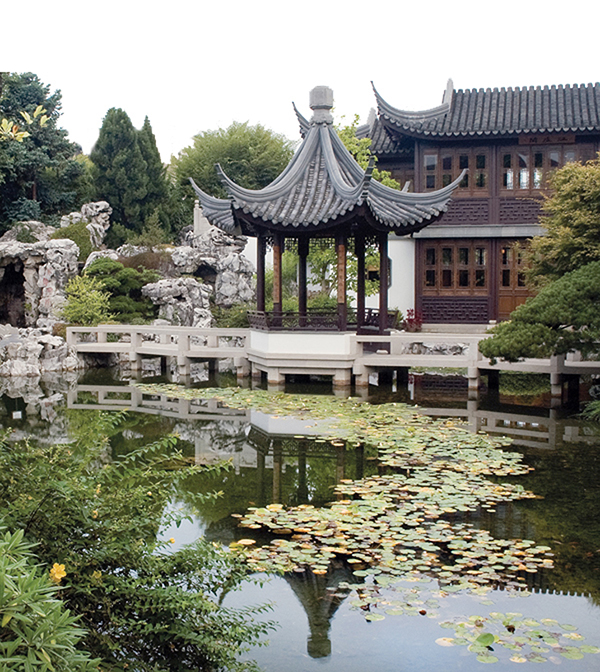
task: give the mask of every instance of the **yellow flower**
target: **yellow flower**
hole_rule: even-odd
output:
[[[62,578],[66,577],[65,564],[54,563],[53,567],[49,570],[50,578],[54,583],[59,584]]]
[[[98,511],[96,510],[95,509],[92,513],[92,518],[95,519],[98,517]]]
[[[174,544],[175,542],[175,538],[172,537],[169,539],[169,543]]]
[[[152,492],[150,491],[148,491],[147,494],[148,496],[152,496]]]
[[[95,570],[92,574],[92,578],[96,580],[99,580],[102,576],[101,572],[99,570]]]
[[[96,488],[96,494],[100,494],[101,486],[99,483]]]

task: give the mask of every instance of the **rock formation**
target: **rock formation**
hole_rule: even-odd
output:
[[[90,240],[93,247],[98,248],[103,242],[106,232],[110,226],[110,217],[112,209],[107,201],[101,201],[84,204],[79,212],[74,212],[62,217],[60,221],[61,228],[67,227],[71,224],[76,223],[81,221],[86,222],[86,228],[90,234]]]
[[[150,299],[154,304],[159,306],[159,319],[167,320],[169,323],[181,326],[193,326],[201,328],[211,327],[212,317],[209,300],[212,290],[208,285],[202,284],[193,278],[177,278],[175,279],[164,279],[157,282],[145,285],[142,289],[142,294]]]
[[[73,241],[62,239],[29,243],[7,240],[3,238],[0,242],[0,324],[10,324],[16,327],[32,327],[49,328],[60,319],[60,312],[65,300],[65,287],[69,279],[77,274],[78,266],[78,247]]]
[[[74,350],[60,337],[54,336],[39,329],[18,329],[3,324],[0,328],[0,377],[38,377],[45,373],[73,371],[82,367]]]

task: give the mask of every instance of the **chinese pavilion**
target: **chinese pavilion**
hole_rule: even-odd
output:
[[[372,179],[372,163],[365,172],[357,163],[337,135],[332,119],[333,91],[321,85],[310,92],[310,106],[314,114],[310,121],[298,114],[303,141],[288,166],[276,180],[262,190],[248,190],[231,181],[220,167],[215,167],[230,198],[220,199],[206,194],[191,180],[205,215],[210,223],[230,233],[237,233],[257,238],[257,311],[251,315],[251,327],[259,329],[347,330],[350,326],[347,311],[347,278],[346,257],[349,240],[353,239],[358,269],[356,305],[356,327],[359,332],[369,328],[383,334],[389,328],[388,292],[388,236],[393,233],[403,236],[417,232],[433,222],[447,209],[453,192],[465,176],[464,172],[440,188],[423,193],[394,190]],[[314,239],[334,239],[337,262],[337,311],[335,315],[312,314],[307,311],[309,242]],[[298,250],[299,311],[292,320],[282,310],[282,256],[286,243]],[[377,241],[380,255],[380,277],[379,310],[372,311],[365,308],[365,241]],[[265,312],[265,255],[269,244],[273,251],[273,312]]]

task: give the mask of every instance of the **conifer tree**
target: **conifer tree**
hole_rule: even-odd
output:
[[[138,141],[142,155],[147,165],[147,193],[142,205],[144,221],[148,220],[157,211],[162,225],[167,224],[165,212],[165,206],[168,196],[168,186],[166,176],[166,169],[162,162],[156,143],[155,137],[149,120],[146,115],[142,129],[138,133]]]
[[[143,157],[138,138],[138,134],[126,112],[118,108],[111,108],[104,118],[97,142],[91,152],[90,157],[94,165],[94,174],[97,199],[108,201],[113,209],[113,220],[129,231],[140,233],[144,222],[144,202],[148,193],[147,164]]]

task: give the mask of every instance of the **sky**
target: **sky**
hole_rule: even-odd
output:
[[[309,90],[320,84],[333,88],[336,120],[350,122],[357,113],[364,123],[375,104],[371,80],[388,103],[400,109],[417,110],[438,106],[450,77],[456,89],[583,83],[600,81],[597,32],[600,16],[600,4],[594,0],[499,1],[381,0],[372,3],[332,0],[298,3],[269,0],[172,0],[162,3],[133,0],[33,0],[3,15],[0,36],[0,71],[36,73],[44,84],[62,91],[63,109],[60,125],[89,154],[108,108],[124,108],[138,129],[148,115],[164,162],[191,144],[194,134],[228,126],[235,121],[262,125],[295,141],[300,137],[292,102],[310,119]]]

